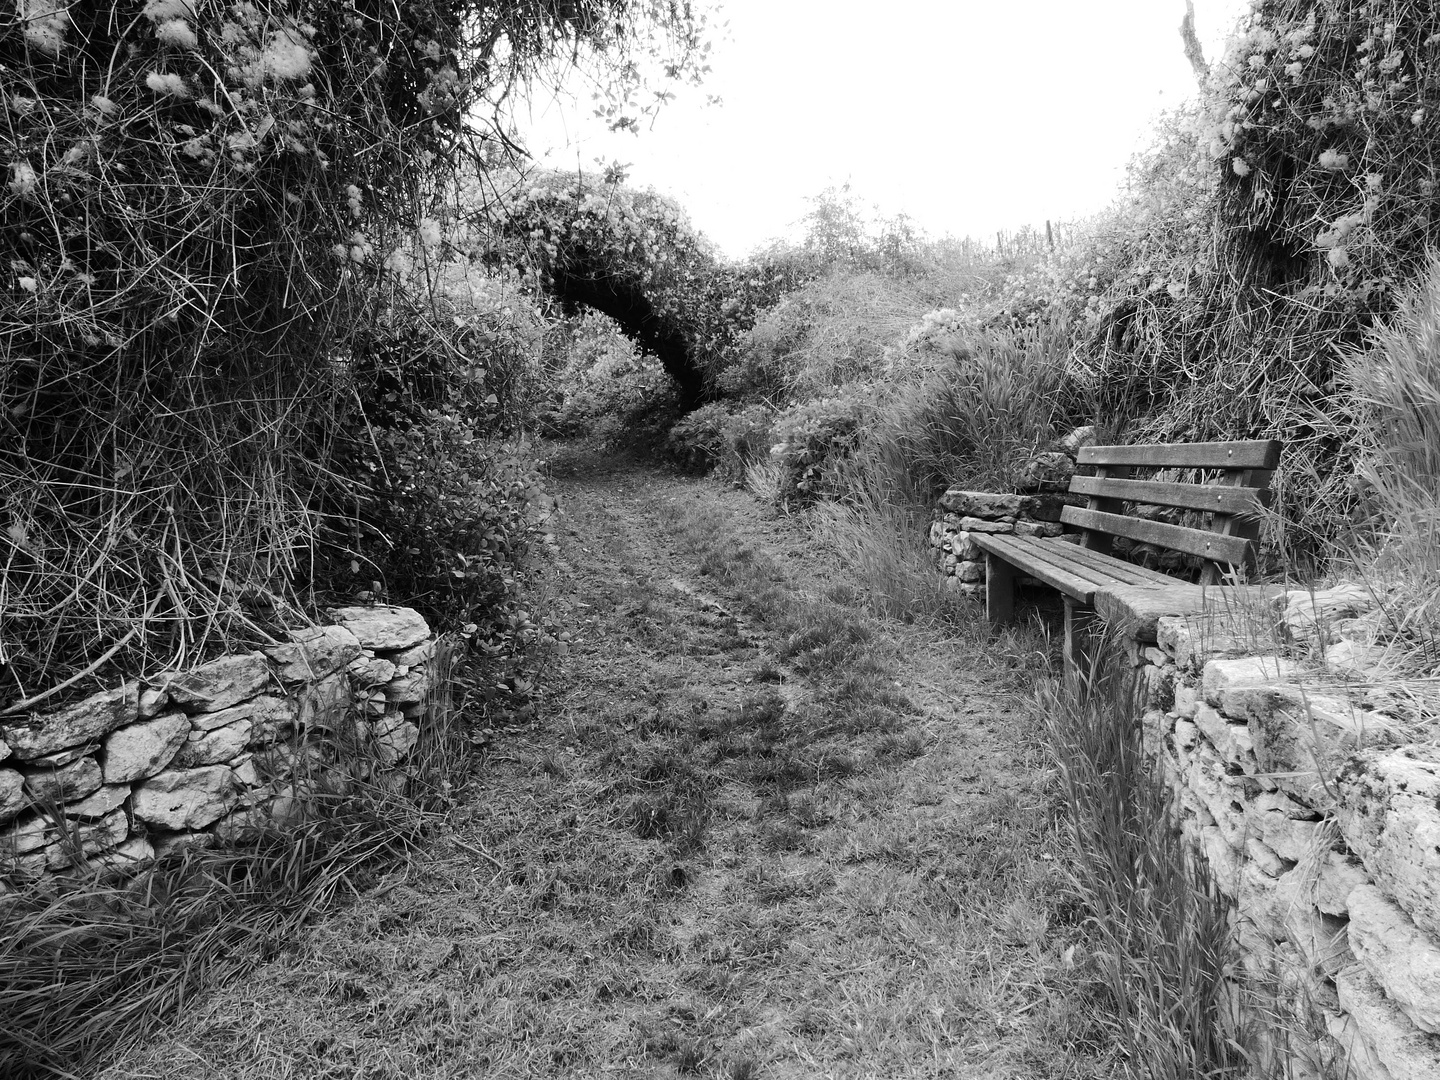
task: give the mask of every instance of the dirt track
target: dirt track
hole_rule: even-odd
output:
[[[213,994],[169,1038],[126,1056],[109,1077],[1019,1077],[1106,1075],[1086,1054],[1095,1044],[1081,983],[1067,965],[1067,911],[1054,862],[1041,756],[1033,741],[1014,646],[991,647],[983,634],[877,621],[859,608],[845,569],[819,559],[801,520],[770,513],[745,493],[616,461],[572,462],[555,480],[565,509],[555,557],[538,582],[536,603],[574,635],[541,694],[533,724],[501,731],[431,850],[406,876],[325,920],[247,979]]]

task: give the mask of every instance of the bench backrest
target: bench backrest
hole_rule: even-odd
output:
[[[1061,521],[1083,530],[1081,545],[1108,554],[1112,537],[1121,537],[1205,558],[1202,583],[1213,584],[1234,567],[1246,572],[1254,569],[1260,507],[1270,504],[1269,479],[1279,460],[1281,442],[1274,440],[1083,447],[1077,455],[1077,464],[1095,466],[1094,476],[1073,476],[1070,492],[1087,496],[1087,507],[1064,507]],[[1128,502],[1212,513],[1209,529],[1194,528],[1125,515],[1123,504]],[[1186,483],[1130,479],[1133,468],[1196,470],[1215,475],[1203,483]]]

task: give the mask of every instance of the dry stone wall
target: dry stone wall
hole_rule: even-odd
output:
[[[1123,652],[1144,704],[1144,744],[1176,796],[1182,828],[1205,858],[1219,888],[1234,902],[1231,925],[1253,987],[1266,987],[1297,1021],[1321,1019],[1325,1031],[1304,1044],[1271,1049],[1290,1060],[1291,1075],[1348,1077],[1354,1080],[1434,1080],[1440,1076],[1440,727],[1375,679],[1355,682],[1354,655],[1374,651],[1375,620],[1351,592],[1223,593],[1190,614],[1162,616],[1163,604],[1097,603],[1097,608],[1130,630]]]
[[[929,534],[930,547],[936,552],[937,566],[948,584],[973,599],[983,600],[985,591],[985,554],[971,539],[974,533],[1061,537],[1060,511],[1067,502],[1083,504],[1084,500],[1057,493],[1025,494],[997,494],[952,488],[938,500]]]
[[[301,813],[305,799],[343,743],[383,769],[399,765],[417,744],[434,677],[436,642],[422,616],[408,608],[376,606],[335,609],[332,624],[293,632],[289,641],[251,653],[223,657],[187,671],[159,673],[43,714],[0,718],[0,891],[81,865],[138,868],[179,845],[204,844]]]

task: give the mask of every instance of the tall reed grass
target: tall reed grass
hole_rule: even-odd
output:
[[[1209,875],[1204,859],[1192,856],[1178,830],[1168,788],[1142,747],[1138,702],[1119,665],[1105,662],[1103,648],[1093,663],[1072,678],[1042,686],[1038,703],[1048,743],[1057,765],[1072,856],[1070,882],[1088,912],[1088,927],[1099,992],[1108,1004],[1107,1021],[1126,1053],[1128,1076],[1150,1080],[1196,1080],[1247,1076],[1250,1058],[1241,1044],[1226,974],[1235,959],[1227,922],[1228,903]]]
[[[1440,254],[1432,253],[1424,276],[1406,293],[1393,317],[1370,332],[1368,349],[1350,353],[1342,369],[1343,380],[1355,402],[1361,446],[1355,470],[1375,522],[1361,550],[1361,560],[1399,599],[1395,613],[1401,629],[1432,645],[1440,640]],[[1440,655],[1430,655],[1431,662],[1440,662]]]

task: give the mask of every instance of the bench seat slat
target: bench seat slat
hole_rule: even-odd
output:
[[[1062,509],[1061,518],[1064,523],[1081,528],[1094,530],[1191,554],[1223,564],[1244,565],[1251,547],[1249,540],[1239,536],[1231,536],[1154,521],[1067,506]]]
[[[1039,580],[1087,606],[1092,603],[1097,584],[1106,584],[1104,576],[1087,567],[1059,562],[1053,549],[1063,545],[1039,538],[1023,538],[1006,535],[976,534],[972,537],[979,548],[1002,559],[1022,572]]]
[[[1058,541],[1050,541],[1058,545],[1058,550],[1066,560],[1087,565],[1106,573],[1112,578],[1135,585],[1174,584],[1177,579],[1172,575],[1069,543]]]
[[[1272,492],[1265,488],[1237,487],[1159,482],[1153,481],[1076,476],[1071,481],[1070,492],[1095,497],[1117,498],[1136,503],[1209,511],[1227,515],[1243,515],[1255,513],[1257,506],[1269,505]]]
[[[1085,446],[1078,451],[1077,460],[1080,465],[1113,465],[1244,470],[1249,469],[1272,470],[1278,465],[1281,444],[1278,439],[1228,442],[1160,444],[1140,444],[1117,446]]]

